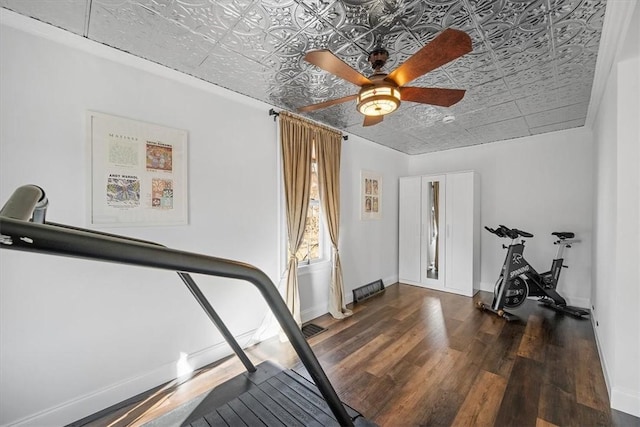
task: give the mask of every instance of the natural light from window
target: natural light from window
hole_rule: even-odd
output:
[[[310,198],[304,235],[302,244],[296,254],[299,264],[308,264],[322,259],[321,242],[321,229],[320,206],[320,202],[317,167],[317,163],[314,148],[312,156],[311,175]]]

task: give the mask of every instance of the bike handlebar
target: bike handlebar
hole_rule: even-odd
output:
[[[499,225],[499,227],[495,229],[490,228],[486,226],[484,228],[488,231],[502,238],[518,239],[516,238],[520,237],[530,238],[534,237],[534,235],[525,231],[516,229],[516,228],[511,229],[503,225]]]
[[[503,225],[500,225],[495,229],[485,226],[484,228],[491,233],[499,237],[504,238],[509,238],[514,240],[520,237],[530,238],[535,236],[531,233],[521,230],[515,228],[511,229]],[[560,239],[553,244],[562,244],[568,247],[572,244],[581,242],[577,239],[572,238],[576,235],[572,232],[555,232],[551,234],[556,236]]]

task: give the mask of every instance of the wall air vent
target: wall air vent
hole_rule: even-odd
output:
[[[357,303],[384,292],[384,285],[382,279],[380,279],[375,281],[361,287],[357,288],[353,290],[353,300],[354,304]]]

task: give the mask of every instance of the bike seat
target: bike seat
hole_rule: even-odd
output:
[[[572,232],[553,232],[552,235],[554,235],[561,239],[570,239],[575,237],[575,234]]]

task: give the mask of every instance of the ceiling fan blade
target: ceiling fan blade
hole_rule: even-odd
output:
[[[308,52],[305,56],[304,59],[308,62],[345,80],[358,86],[369,85],[373,82],[336,56],[330,51],[325,49]]]
[[[363,124],[363,127],[376,125],[377,124],[382,122],[384,117],[385,116],[381,115],[379,116],[365,116]]]
[[[354,100],[357,98],[357,94],[353,94],[355,95],[350,95],[345,97],[334,99],[319,103],[301,107],[296,110],[299,112],[306,112],[313,111],[329,107],[330,106]]]
[[[452,29],[446,29],[386,77],[394,82],[399,86],[401,86],[471,51],[472,47],[471,38],[463,31]]]
[[[458,89],[434,88],[410,87],[400,87],[401,96],[401,100],[446,107],[450,107],[460,101],[464,96],[466,91]]]

